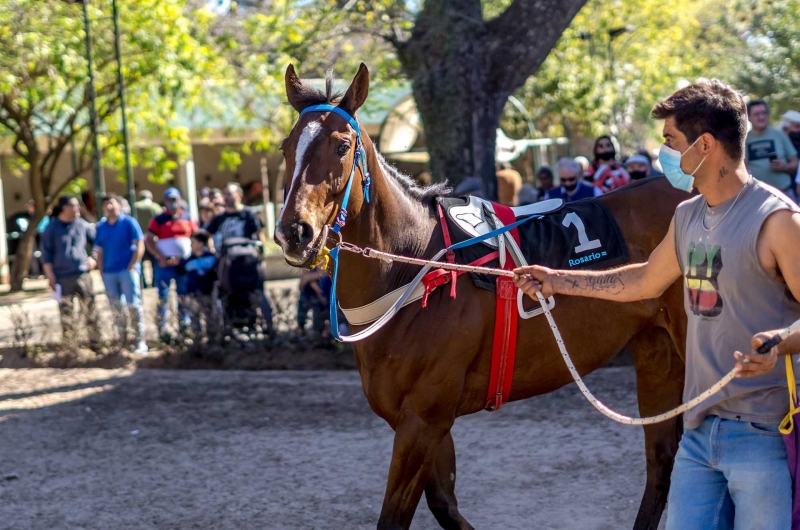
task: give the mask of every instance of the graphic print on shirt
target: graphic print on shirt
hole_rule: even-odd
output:
[[[235,217],[228,217],[221,225],[218,232],[221,233],[223,242],[231,238],[240,238],[245,237],[245,228],[246,220]]]
[[[719,292],[718,277],[723,265],[720,246],[690,242],[688,247],[685,282],[690,308],[694,315],[708,317],[716,317],[721,313],[723,306],[723,299]]]
[[[747,149],[748,153],[747,160],[750,161],[765,159],[769,158],[769,155],[777,152],[774,140],[770,139],[764,139],[762,140],[755,140],[747,144]]]

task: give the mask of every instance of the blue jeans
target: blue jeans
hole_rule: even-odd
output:
[[[102,275],[107,297],[115,313],[120,334],[120,338],[123,342],[127,340],[127,330],[124,309],[129,309],[132,324],[136,332],[136,340],[140,341],[145,339],[145,322],[141,291],[141,270],[139,264],[131,271],[124,270],[120,272],[106,273]]]
[[[792,487],[785,448],[778,426],[723,419],[709,415],[698,428],[685,431],[679,445],[673,470],[667,508],[667,530],[778,530],[791,528]]]
[[[188,322],[189,317],[188,312],[181,301],[182,297],[187,294],[186,287],[186,280],[185,275],[178,274],[176,267],[172,266],[162,267],[155,262],[154,277],[158,295],[158,308],[159,326],[162,328],[166,325],[169,295],[171,282],[175,282],[178,299],[178,312],[180,316],[181,322]]]

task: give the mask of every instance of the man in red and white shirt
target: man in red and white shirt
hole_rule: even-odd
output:
[[[191,236],[198,228],[196,224],[182,207],[182,202],[180,192],[172,186],[164,192],[165,211],[150,220],[145,238],[146,247],[158,262],[154,272],[154,280],[158,290],[159,306],[159,328],[162,333],[166,332],[168,299],[171,284],[174,279],[179,302],[178,307],[182,321],[186,321],[188,316],[181,302],[181,297],[186,294],[185,277],[178,273],[177,266],[182,259],[188,257],[191,252]]]

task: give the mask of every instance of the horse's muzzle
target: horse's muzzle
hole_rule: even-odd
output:
[[[313,247],[314,239],[314,229],[310,224],[304,221],[294,221],[287,223],[282,223],[276,228],[274,240],[277,244],[281,246],[286,260],[291,265],[297,267],[306,267],[314,261],[319,249]]]

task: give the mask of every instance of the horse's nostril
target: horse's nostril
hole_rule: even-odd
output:
[[[313,229],[310,224],[304,222],[296,223],[296,230],[298,242],[303,246],[306,246],[312,242],[314,236]]]

